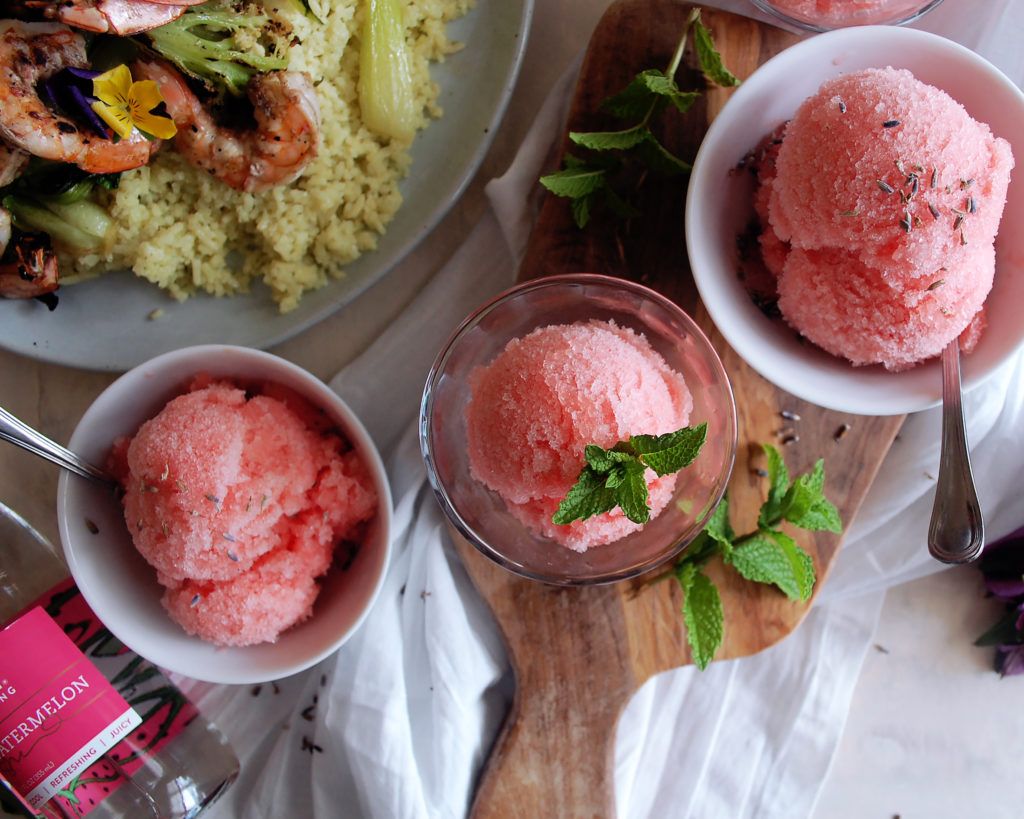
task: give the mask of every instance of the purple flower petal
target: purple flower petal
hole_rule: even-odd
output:
[[[1015,624],[1015,628],[1020,632],[1024,632],[1024,603],[1022,603],[1016,607],[1020,613],[1017,618]]]
[[[112,135],[110,130],[92,108],[92,103],[97,100],[92,94],[94,78],[102,72],[76,68],[65,68],[39,84],[40,96],[52,107],[106,139],[110,139]]]
[[[79,79],[88,81],[90,89],[91,87],[92,80],[101,75],[102,72],[89,69],[70,67],[62,69],[72,76]]]
[[[987,589],[994,596],[1008,602],[1012,602],[1024,594],[1024,578],[1002,578],[986,577],[984,581]]]
[[[995,659],[995,670],[1002,676],[1009,676],[1024,673],[1024,646],[1020,645],[1014,646],[1001,646],[997,648]]]
[[[110,130],[92,107],[92,103],[97,99],[82,93],[77,87],[72,86],[68,89],[70,97],[72,98],[77,106],[75,110],[80,112],[84,115],[84,119],[92,129],[92,130],[106,138],[110,138],[111,134]]]

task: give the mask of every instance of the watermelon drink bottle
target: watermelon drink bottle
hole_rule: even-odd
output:
[[[125,647],[99,622],[78,591],[53,546],[12,510],[0,503],[0,775],[12,806],[15,794],[38,815],[49,817],[87,817],[91,819],[161,817],[179,819],[196,817],[235,781],[239,761],[227,740],[159,669]]]

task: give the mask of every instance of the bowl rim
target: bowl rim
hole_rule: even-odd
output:
[[[878,20],[868,24],[851,22],[830,24],[822,23],[817,23],[794,16],[787,12],[776,8],[772,0],[751,0],[752,4],[758,9],[784,23],[805,32],[822,33],[847,27],[870,25],[901,26],[911,24],[941,4],[943,0],[920,0],[920,5],[916,8],[894,13],[887,20]]]
[[[945,37],[919,29],[878,25],[843,28],[816,35],[790,46],[761,65],[736,90],[711,123],[694,160],[685,205],[686,242],[693,277],[705,307],[722,336],[751,367],[769,381],[797,397],[824,408],[868,416],[898,415],[928,409],[941,404],[941,370],[937,356],[898,373],[887,372],[879,364],[859,368],[847,363],[840,371],[837,358],[815,348],[800,359],[800,366],[779,367],[778,330],[765,329],[778,323],[753,306],[749,311],[737,294],[738,276],[722,276],[718,250],[701,238],[716,233],[707,209],[698,205],[702,192],[724,184],[717,178],[724,163],[722,144],[728,143],[748,108],[763,119],[769,117],[764,98],[799,69],[814,68],[815,89],[828,78],[864,68],[885,65],[901,68],[916,61],[934,63],[935,56],[954,60],[957,67],[968,66],[988,87],[1013,100],[1015,113],[1024,128],[1024,92],[984,57]],[[1024,336],[995,348],[983,338],[976,350],[962,359],[963,391],[967,392],[990,378],[1024,347]],[[996,135],[1024,146],[1014,131],[1004,127]],[[1009,262],[1000,258],[997,240],[997,283]],[[763,134],[749,134],[749,150]],[[1011,179],[1011,192],[1020,188],[1024,181]],[[941,87],[940,83],[926,76],[921,81]],[[870,44],[870,58],[862,55],[865,44]],[[1008,214],[1004,211],[1001,227],[1006,230]],[[971,113],[970,101],[958,100]],[[889,56],[884,59],[876,57],[883,49]],[[918,49],[916,59],[908,46]],[[731,168],[743,158],[736,155]]]
[[[109,581],[97,579],[100,572],[88,570],[96,561],[89,555],[104,545],[84,546],[77,522],[82,520],[82,510],[72,500],[79,477],[63,471],[58,478],[57,513],[61,549],[76,585],[99,619],[124,644],[149,661],[168,670],[200,681],[228,684],[256,684],[285,678],[306,670],[337,651],[362,626],[381,595],[393,556],[393,501],[389,480],[381,456],[365,425],[343,398],[318,377],[291,361],[263,350],[228,344],[206,344],[180,348],[160,354],[121,374],[94,398],[77,423],[68,447],[80,452],[91,424],[101,421],[129,387],[153,377],[153,395],[171,393],[191,376],[170,380],[168,372],[192,362],[186,369],[192,376],[212,370],[214,376],[230,377],[231,367],[242,361],[254,367],[268,367],[266,375],[255,376],[280,384],[282,373],[292,378],[291,386],[316,407],[326,409],[364,462],[378,495],[377,511],[371,539],[378,554],[372,563],[374,580],[362,606],[346,628],[332,638],[317,641],[319,648],[284,661],[274,661],[274,648],[288,638],[289,628],[275,642],[248,646],[219,647],[181,631],[179,637],[194,645],[200,657],[184,662],[179,652],[157,640],[147,643],[145,629],[126,622],[126,612],[112,605]],[[230,359],[231,365],[209,366],[214,357]],[[95,442],[91,448],[109,449],[113,441]],[[168,615],[167,621],[174,629],[181,629]],[[308,620],[293,627],[300,630]],[[123,514],[119,497],[116,505]],[[150,417],[140,410],[139,417]],[[123,433],[115,429],[114,438]]]
[[[437,355],[427,377],[421,399],[418,420],[418,434],[421,453],[429,483],[448,520],[470,546],[493,562],[517,576],[554,586],[577,587],[608,584],[632,578],[649,571],[675,558],[691,542],[679,539],[661,555],[657,563],[641,567],[631,567],[578,578],[561,576],[530,569],[512,561],[501,552],[489,546],[460,513],[436,472],[431,451],[431,410],[436,392],[435,387],[453,351],[467,333],[480,319],[515,297],[533,291],[572,284],[592,284],[626,289],[653,301],[681,319],[688,329],[711,354],[709,360],[727,391],[729,415],[728,455],[725,470],[725,478],[709,502],[702,518],[694,522],[698,533],[724,497],[734,467],[738,442],[738,414],[731,380],[718,352],[704,331],[684,309],[666,296],[641,283],[610,275],[583,272],[552,275],[523,280],[509,287],[486,301],[468,315],[451,334]]]

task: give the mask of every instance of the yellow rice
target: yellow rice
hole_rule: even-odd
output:
[[[110,270],[130,269],[182,301],[200,291],[223,297],[248,291],[253,281],[264,280],[282,313],[295,309],[303,294],[344,275],[345,266],[373,247],[401,204],[398,181],[410,172],[409,146],[379,138],[360,121],[357,93],[359,37],[365,0],[313,0],[312,6],[322,23],[301,14],[290,0],[262,0],[266,14],[287,20],[298,40],[288,51],[290,69],[309,72],[317,86],[322,121],[321,146],[318,156],[295,183],[254,194],[237,191],[195,168],[167,144],[146,167],[125,173],[109,207],[117,225],[109,250],[62,261],[66,284]],[[406,36],[412,48],[417,103],[422,106],[421,129],[442,113],[437,103],[439,89],[429,76],[429,63],[442,60],[459,47],[447,37],[445,23],[467,12],[474,0],[406,0],[405,7]]]

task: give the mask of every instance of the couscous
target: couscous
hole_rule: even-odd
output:
[[[167,144],[147,166],[124,173],[108,205],[117,225],[109,249],[61,259],[62,285],[113,270],[130,269],[182,300],[200,291],[223,297],[247,291],[252,283],[263,280],[283,313],[295,308],[304,294],[344,275],[345,266],[373,247],[402,203],[398,182],[412,170],[408,144],[374,135],[361,121],[357,91],[360,35],[365,0],[314,0],[309,16],[289,0],[262,0],[265,14],[288,25],[293,35],[287,54],[291,70],[308,72],[313,79],[320,107],[321,141],[317,156],[296,181],[255,194],[236,190],[194,166]],[[439,89],[429,76],[430,62],[440,61],[459,48],[446,34],[446,23],[468,12],[474,0],[409,0],[405,4],[406,38],[411,47],[416,101],[422,112],[420,129],[442,113],[437,104]]]

